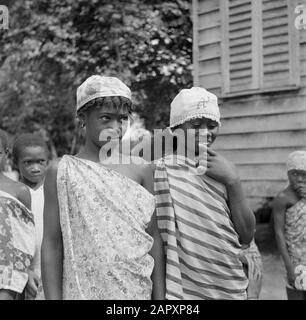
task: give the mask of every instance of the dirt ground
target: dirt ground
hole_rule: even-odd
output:
[[[257,229],[255,239],[261,253],[262,257],[264,272],[263,279],[262,288],[259,299],[262,300],[287,300],[285,285],[285,269],[282,261],[279,255],[274,237],[273,226],[271,223],[267,224],[257,225]]]
[[[264,271],[263,282],[262,288],[259,299],[262,300],[287,300],[286,292],[285,287],[285,270],[282,262],[279,256],[275,254],[270,254],[264,253],[262,255]]]

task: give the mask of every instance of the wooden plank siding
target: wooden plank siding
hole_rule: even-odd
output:
[[[258,53],[265,57],[262,63],[263,73],[268,75],[262,84],[268,88],[264,93],[260,92],[246,95],[224,96],[224,77],[228,76],[226,66],[222,57],[224,45],[223,41],[228,41],[223,31],[222,20],[224,13],[219,0],[193,0],[193,9],[197,8],[197,13],[198,25],[194,27],[195,37],[198,41],[194,45],[198,53],[194,55],[194,83],[209,90],[218,95],[222,119],[222,126],[214,146],[215,149],[235,163],[239,171],[245,192],[248,196],[249,202],[254,210],[261,206],[267,198],[273,198],[287,183],[286,161],[289,154],[294,151],[301,149],[306,150],[306,31],[294,30],[288,21],[294,23],[294,11],[286,12],[286,0],[261,1],[264,11],[261,12],[263,24],[261,45],[263,49]],[[242,24],[240,30],[238,24],[249,19],[241,4],[248,4],[253,0],[231,0],[232,6],[232,22],[238,26],[236,36],[242,39],[246,31]],[[292,79],[299,87],[278,90],[278,79],[289,79],[290,75],[299,77]],[[240,61],[239,65],[232,60],[237,73],[250,66]],[[288,60],[298,58],[298,63],[291,63],[292,68],[299,66],[299,70],[288,71]],[[288,37],[291,44],[298,38],[299,46],[287,49]],[[297,4],[298,0],[293,0],[289,3],[290,11]],[[242,15],[239,17],[239,9]]]
[[[198,13],[197,19],[198,23],[194,29],[197,34],[197,43],[193,44],[197,47],[198,55],[195,59],[200,67],[197,68],[198,76],[196,80],[199,86],[204,87],[220,96],[221,92],[221,85],[222,81],[221,76],[221,37],[222,39],[221,27],[220,0],[202,0],[198,1],[194,1],[194,6],[197,5]]]

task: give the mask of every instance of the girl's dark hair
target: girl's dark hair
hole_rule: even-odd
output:
[[[24,148],[29,147],[41,147],[45,150],[48,157],[49,157],[49,150],[47,145],[43,138],[39,135],[37,134],[27,133],[21,135],[14,141],[12,153],[15,164],[18,162],[20,154]]]
[[[8,149],[8,138],[7,134],[4,130],[0,129],[0,140],[2,144],[2,146],[4,150]]]
[[[89,109],[98,107],[103,105],[103,106],[112,108],[117,109],[117,110],[126,108],[130,114],[133,112],[133,106],[131,100],[125,97],[119,96],[112,96],[108,97],[100,97],[92,100],[88,102],[78,111],[77,115],[83,114],[87,112]]]

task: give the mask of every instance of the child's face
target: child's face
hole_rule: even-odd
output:
[[[124,108],[120,109],[116,109],[110,106],[99,106],[95,108],[88,110],[85,116],[86,130],[86,134],[90,137],[94,144],[100,147],[100,148],[104,145],[106,141],[101,141],[102,135],[108,135],[112,137],[115,141],[120,141],[124,135],[126,131],[128,126],[129,116],[128,110]]]
[[[199,154],[199,150],[200,136],[199,137],[200,130],[207,130],[207,144],[209,148],[212,145],[216,138],[218,134],[219,128],[219,126],[217,122],[210,119],[204,118],[197,118],[199,119],[194,119],[186,122],[178,127],[179,128],[184,130],[185,134],[187,134],[188,130],[192,129],[195,134],[195,154]]]
[[[295,191],[300,194],[302,192],[306,192],[302,190],[305,190],[306,186],[306,171],[302,170],[291,170],[288,172],[288,176],[290,184]]]
[[[40,183],[44,178],[48,163],[48,156],[46,151],[43,147],[39,146],[28,146],[21,150],[18,161],[18,165],[21,176],[25,179],[33,183]]]
[[[0,171],[3,171],[4,169],[5,164],[6,162],[7,156],[7,152],[8,152],[3,146],[3,144],[1,140],[0,141]]]

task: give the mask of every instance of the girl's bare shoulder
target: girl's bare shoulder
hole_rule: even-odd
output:
[[[293,190],[289,186],[283,190],[277,195],[273,201],[273,205],[276,206],[282,206],[287,208],[293,205],[297,202],[297,198]]]
[[[1,189],[6,192],[17,198],[22,193],[27,192],[25,193],[29,192],[29,190],[27,186],[22,183],[18,181],[12,180],[12,179],[8,177],[4,177],[1,182]]]
[[[7,182],[5,186],[7,192],[9,193],[20,201],[29,209],[31,208],[31,195],[29,187],[28,187],[24,184],[20,182],[9,179],[10,181]]]

